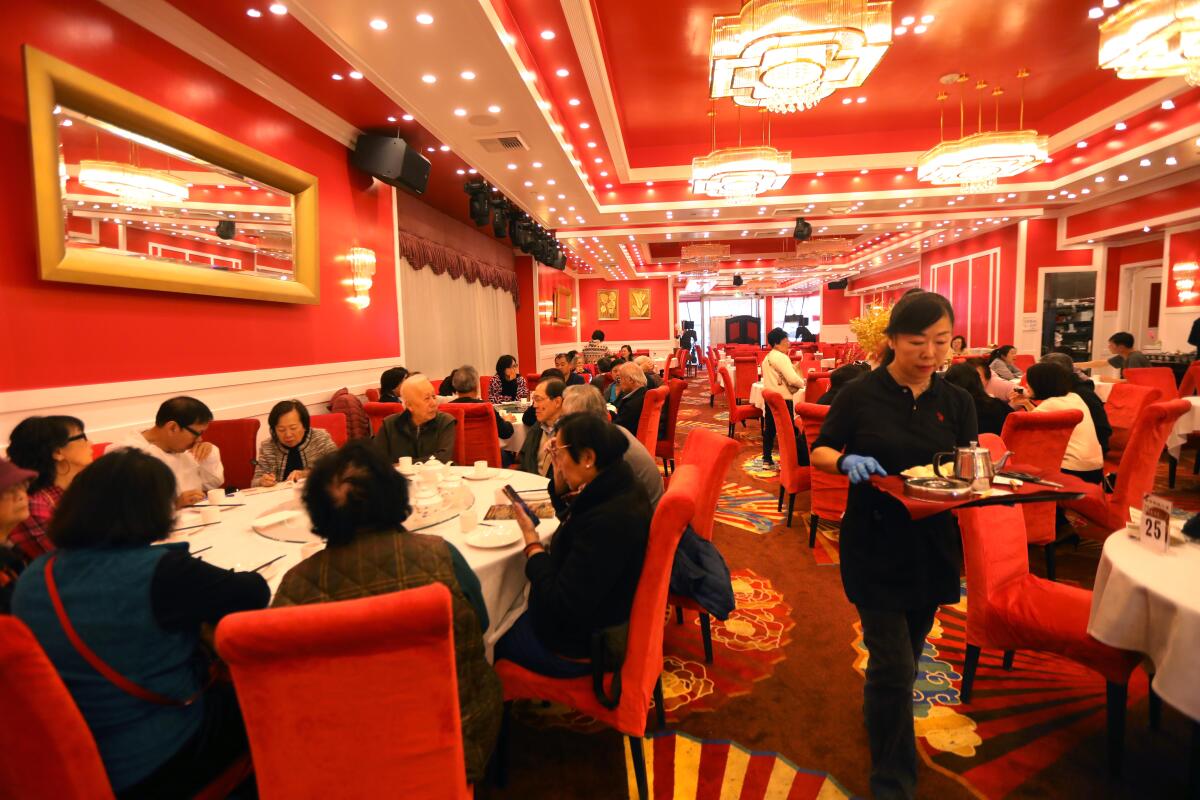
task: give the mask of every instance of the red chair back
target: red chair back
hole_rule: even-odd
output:
[[[998,605],[998,598],[1003,587],[1028,575],[1027,538],[1021,513],[1013,506],[991,506],[962,509],[955,512],[958,518],[962,538],[967,582],[967,641],[972,644],[982,644],[992,639],[987,634],[987,624],[990,616]]]
[[[811,503],[811,511],[824,520],[839,521],[844,514],[848,500],[849,479],[843,475],[833,475],[820,470],[810,469]],[[796,415],[800,418],[806,437],[806,443],[811,454],[812,445],[816,441],[830,406],[807,403],[795,404]]]
[[[1107,497],[1109,506],[1116,509],[1117,516],[1124,517],[1116,527],[1123,526],[1128,519],[1128,507],[1142,509],[1144,495],[1152,490],[1156,474],[1156,467],[1165,446],[1168,435],[1178,419],[1191,409],[1191,404],[1183,398],[1171,401],[1151,403],[1144,408],[1135,423],[1120,461],[1116,485],[1113,493]],[[1119,384],[1113,388],[1114,393],[1123,384]]]
[[[724,389],[723,393],[731,419],[737,405],[735,395],[734,382],[729,372],[729,368],[723,365],[718,369]]]
[[[1156,402],[1178,399],[1181,395],[1175,381],[1174,372],[1170,367],[1148,367],[1146,368],[1128,368],[1124,370],[1123,377],[1132,384],[1159,389],[1160,395]]]
[[[1027,370],[1036,363],[1036,358],[1031,354],[1018,354],[1012,357],[1014,365],[1024,373]]]
[[[734,360],[735,378],[735,390],[734,397],[746,402],[750,397],[753,384],[758,381],[758,363],[754,357],[736,356]]]
[[[34,800],[106,800],[114,795],[90,729],[54,667],[28,628],[13,616],[0,616],[0,708],[5,709],[0,727],[0,783],[4,796]]]
[[[92,443],[93,460],[100,458],[103,455],[110,444],[109,442],[101,442],[99,443]]]
[[[789,495],[810,489],[810,468],[806,466],[801,467],[798,463],[798,455],[795,438],[792,434],[794,423],[792,417],[789,413],[783,395],[771,390],[764,390],[763,395],[768,413],[772,414],[776,432],[776,440],[779,448],[780,484]]]
[[[658,433],[659,424],[662,412],[669,395],[669,388],[665,385],[658,388],[646,391],[639,421],[637,435],[638,440],[646,447],[648,452],[655,453],[657,449]]]
[[[1186,397],[1194,395],[1197,391],[1198,385],[1200,385],[1200,361],[1196,361],[1189,366],[1183,377],[1179,387],[1179,397]]]
[[[339,448],[348,440],[346,419],[344,414],[330,413],[313,415],[310,417],[311,427],[326,431]]]
[[[363,405],[370,422],[372,436],[377,433],[386,418],[394,414],[402,413],[404,409],[403,403],[378,403],[370,402]]]
[[[1010,460],[1013,465],[1034,467],[1045,472],[1059,472],[1062,467],[1062,462],[1070,437],[1076,426],[1082,422],[1083,414],[1079,409],[1047,412],[1013,412],[1007,417],[1000,437],[1004,446],[1014,454]],[[1051,503],[1036,503],[1021,506],[1029,543],[1042,544],[1056,541],[1055,505]]]
[[[525,378],[527,389],[531,392],[541,380],[540,373],[525,373]],[[480,396],[485,399],[488,398],[486,394]]]
[[[458,422],[455,437],[454,461],[460,466],[471,465],[477,460],[487,460],[489,467],[498,468],[502,466],[497,427],[494,408],[490,403],[457,403],[449,402],[441,405],[439,410],[454,416]]]
[[[239,489],[249,488],[253,478],[257,446],[257,434],[261,425],[258,419],[245,418],[229,420],[213,420],[208,426],[202,438],[219,448],[225,475],[224,486]]]
[[[694,531],[704,539],[711,540],[716,506],[722,490],[728,469],[740,447],[736,441],[712,431],[697,428],[691,431],[687,437],[677,463],[679,468],[689,465],[695,465],[703,483],[697,494],[695,510],[691,523]]]
[[[1113,432],[1110,438],[1110,453],[1119,454],[1123,451],[1131,436],[1133,425],[1144,408],[1159,399],[1160,391],[1156,388],[1125,382],[1114,385],[1105,404],[1105,410]]]
[[[376,388],[367,388],[365,391],[365,395],[369,402],[379,402],[380,396],[380,390]]]
[[[443,584],[435,583],[423,587],[353,600],[238,613],[221,620],[216,633],[217,649],[232,671],[254,761],[259,795],[263,798],[330,797],[368,797],[395,794],[399,786],[407,797],[468,799],[452,632],[450,593]]]
[[[656,457],[675,461],[675,441],[678,416],[682,395],[687,385],[685,380],[671,378],[668,382],[668,400],[666,404],[667,421],[664,439],[658,440],[654,453]]]
[[[831,383],[830,373],[826,372],[824,373],[814,373],[807,378],[805,386],[805,391],[804,395],[806,403],[814,404],[830,389]]]
[[[713,398],[722,394],[725,391],[717,376],[716,367],[717,359],[710,349],[709,355],[705,360],[705,367],[708,375],[710,395]]]

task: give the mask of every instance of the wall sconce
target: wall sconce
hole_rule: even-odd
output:
[[[353,289],[353,296],[347,298],[348,302],[361,310],[369,306],[370,302],[369,292],[373,284],[373,277],[376,271],[376,257],[373,250],[360,247],[351,247],[344,258],[350,267],[351,278],[342,282]]]
[[[1195,261],[1177,263],[1172,267],[1175,285],[1180,301],[1190,301],[1198,296],[1195,287],[1196,274],[1200,267]]]

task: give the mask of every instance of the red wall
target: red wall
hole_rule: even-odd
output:
[[[592,331],[598,328],[605,332],[606,342],[616,347],[625,342],[644,340],[659,340],[673,338],[670,323],[670,282],[668,278],[613,281],[603,279],[588,279],[579,281],[580,293],[581,332],[584,339],[590,337]],[[629,289],[650,289],[652,317],[642,320],[629,320]],[[597,297],[599,290],[618,289],[618,320],[598,320]]]
[[[1000,290],[994,309],[998,342],[1012,341],[1014,334],[1015,292],[1019,230],[1017,225],[1011,225],[970,238],[953,242],[921,254],[921,287],[933,291],[942,291],[950,300],[956,311],[955,333],[966,336],[971,347],[989,345],[986,325],[979,322],[986,317],[990,288],[986,281],[967,280],[972,271],[985,268],[987,258],[982,255],[994,249],[999,251],[999,268],[998,283]],[[953,264],[938,270],[939,285],[933,285],[933,266],[945,263]],[[972,309],[972,330],[967,330],[967,306]],[[951,270],[954,277],[954,297],[948,296]]]
[[[1037,307],[1038,290],[1041,282],[1040,270],[1045,267],[1064,266],[1090,266],[1093,262],[1093,252],[1089,246],[1079,249],[1059,250],[1057,244],[1057,219],[1037,219],[1028,222],[1026,248],[1026,264],[1024,294],[1024,313],[1035,313],[1039,311]]]
[[[327,363],[396,356],[399,348],[394,279],[391,190],[350,168],[345,147],[93,0],[57,0],[53,3],[26,3],[7,6],[0,40],[0,154],[6,167],[7,186],[0,196],[0,217],[8,223],[0,244],[0,334],[7,342],[34,341],[37,352],[56,357],[8,359],[0,371],[0,389],[12,390]],[[154,102],[315,175],[319,179],[320,305],[297,305],[46,282],[38,279],[21,45],[27,43]],[[345,269],[336,258],[353,245],[374,249],[378,261],[370,308],[360,312],[346,302]]]
[[[1162,217],[1173,215],[1184,215],[1192,218],[1200,213],[1200,181],[1193,181],[1170,187],[1158,189],[1142,196],[1068,216],[1066,222],[1066,238],[1075,239],[1110,230],[1135,228]]]
[[[1119,303],[1120,279],[1121,268],[1123,265],[1149,261],[1162,261],[1164,242],[1161,239],[1122,247],[1109,247],[1107,254],[1105,277],[1106,285],[1104,311],[1117,311]]]
[[[1174,282],[1175,276],[1173,269],[1175,265],[1184,262],[1200,262],[1200,229],[1181,233],[1175,233],[1170,236],[1167,259],[1172,271],[1169,277],[1168,287],[1163,287],[1167,293],[1167,307],[1200,307],[1200,297],[1194,298],[1188,301],[1180,301]],[[1192,289],[1200,294],[1200,274],[1191,273],[1189,277],[1196,281],[1196,286]]]
[[[822,287],[821,296],[820,322],[822,326],[847,324],[860,313],[860,299],[856,296],[846,296],[845,290],[832,290],[827,287]]]
[[[553,302],[556,288],[563,287],[573,294],[573,302],[578,308],[579,298],[574,296],[575,290],[574,279],[562,271],[538,264],[538,314],[540,330],[540,341],[542,345],[574,343],[581,341],[575,325],[552,325]]]

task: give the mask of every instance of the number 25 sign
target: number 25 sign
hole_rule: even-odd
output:
[[[1140,538],[1142,545],[1156,552],[1165,552],[1169,549],[1170,529],[1170,520],[1172,504],[1168,501],[1160,497],[1147,494],[1144,499],[1141,521],[1141,534]]]

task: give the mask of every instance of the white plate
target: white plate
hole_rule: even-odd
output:
[[[488,469],[486,473],[482,475],[475,474],[474,471],[463,473],[461,477],[470,480],[479,481],[492,479],[493,475],[493,469]]]
[[[498,548],[507,547],[517,543],[523,539],[523,535],[519,528],[495,528],[489,527],[467,533],[464,540],[471,546],[482,548]]]

